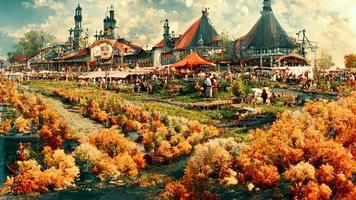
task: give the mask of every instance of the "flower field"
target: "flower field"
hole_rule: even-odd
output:
[[[74,106],[85,106],[88,100],[93,100],[101,104],[107,98],[109,102],[112,99],[123,101],[132,105],[138,105],[147,109],[151,110],[155,110],[161,114],[159,115],[169,115],[173,116],[184,117],[190,120],[197,120],[204,124],[214,124],[217,122],[206,116],[204,113],[197,111],[187,110],[179,107],[152,101],[149,102],[144,100],[147,96],[140,94],[122,93],[118,93],[111,91],[101,89],[95,86],[78,86],[77,82],[72,82],[58,81],[58,82],[38,80],[34,80],[25,84],[30,87],[35,89],[44,94],[49,95],[53,95],[55,90],[60,93],[61,90],[64,90],[66,94],[63,94],[62,100],[66,103],[70,104]],[[82,97],[80,100],[75,98],[79,97],[78,96]],[[65,98],[68,98],[68,101],[65,101]]]
[[[157,156],[169,161],[190,153],[193,146],[197,144],[219,135],[219,130],[212,126],[203,125],[197,121],[191,121],[185,118],[166,115],[162,115],[154,109],[147,109],[143,107],[126,103],[126,102],[116,98],[112,98],[108,93],[101,95],[101,98],[92,99],[86,94],[78,94],[71,91],[62,89],[60,90],[53,90],[55,95],[71,103],[76,104],[84,99],[88,99],[84,109],[83,114],[95,120],[100,123],[105,123],[109,127],[118,126],[123,133],[128,134],[132,132],[138,133],[142,138],[140,143],[144,146],[147,152],[152,152],[151,156]]]
[[[24,152],[33,151],[29,149],[22,150],[26,144],[19,143],[18,157],[13,165],[13,169],[17,173],[7,179],[1,190],[2,193],[30,193],[37,192],[42,193],[53,189],[58,190],[75,187],[76,182],[80,181],[80,174],[84,171],[82,166],[91,167],[90,172],[102,179],[119,177],[123,175],[134,176],[145,168],[144,154],[137,148],[136,143],[130,141],[115,129],[103,129],[98,132],[85,135],[78,133],[72,133],[69,127],[59,118],[58,114],[47,108],[41,101],[41,97],[26,93],[19,93],[16,85],[9,81],[0,78],[0,92],[1,96],[0,103],[10,105],[15,111],[17,119],[6,119],[2,126],[2,133],[5,137],[12,126],[16,129],[18,133],[26,135],[31,134],[35,135],[39,138],[40,152],[29,154]],[[63,145],[64,140],[76,140],[79,144],[73,152],[66,152]],[[76,163],[82,163],[80,166]]]
[[[355,104],[356,100],[356,92],[336,102],[327,103],[323,102],[310,102],[300,111],[283,113],[275,123],[268,129],[251,131],[245,143],[239,143],[232,139],[215,139],[201,145],[196,146],[194,154],[190,159],[183,178],[176,182],[168,183],[162,198],[190,199],[199,199],[207,197],[214,197],[207,188],[209,188],[208,184],[212,180],[220,184],[233,186],[244,185],[251,192],[266,188],[274,188],[285,184],[289,185],[285,195],[291,194],[294,199],[354,199],[356,192],[356,187],[354,183],[354,178],[356,170],[355,154],[356,114]]]
[[[162,162],[175,160],[181,156],[189,154],[192,150],[194,145],[204,142],[211,138],[218,136],[220,134],[218,129],[210,125],[204,125],[197,121],[189,120],[187,118],[172,116],[163,112],[159,112],[157,107],[148,108],[145,106],[138,106],[121,99],[109,92],[105,91],[96,92],[94,88],[81,89],[67,88],[53,89],[52,91],[55,96],[72,105],[81,106],[83,109],[82,114],[98,122],[106,125],[107,127],[118,126],[120,131],[127,135],[133,132],[140,134],[139,142],[144,146],[150,157],[155,157],[160,158]]]
[[[0,79],[0,104],[8,107],[11,112],[1,119],[1,134],[5,137],[15,132],[19,135],[35,135],[38,139],[36,153],[33,145],[19,144],[17,158],[11,166],[16,173],[9,177],[1,188],[1,192],[17,194],[42,193],[67,189],[75,190],[77,186],[94,176],[98,182],[112,181],[119,185],[126,180],[141,187],[151,187],[158,184],[164,188],[155,198],[160,199],[219,199],[221,192],[215,188],[225,187],[231,190],[244,188],[251,194],[274,189],[281,191],[278,196],[270,196],[270,198],[313,199],[352,199],[356,194],[354,179],[356,168],[355,156],[356,120],[355,113],[356,93],[341,96],[337,101],[307,102],[303,108],[282,113],[278,116],[278,120],[268,127],[252,130],[244,137],[234,138],[221,137],[222,131],[212,125],[208,125],[192,119],[165,113],[160,107],[134,104],[110,92],[89,87],[79,89],[71,85],[56,87],[46,85],[43,89],[66,104],[80,108],[80,114],[108,127],[91,133],[74,132],[58,115],[44,104],[41,96],[26,92],[19,92],[16,84],[4,79]],[[183,176],[176,181],[160,173],[145,173],[153,165],[161,166],[169,163],[175,163],[185,156],[189,156]],[[65,144],[69,141],[73,144],[69,150]]]

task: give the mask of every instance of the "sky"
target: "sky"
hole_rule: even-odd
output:
[[[41,30],[53,34],[58,42],[65,42],[68,38],[68,30],[74,26],[74,10],[79,2],[83,10],[83,28],[88,29],[91,42],[96,30],[101,31],[103,24],[103,20],[107,13],[108,6],[113,5],[118,23],[116,33],[134,43],[149,49],[162,39],[162,31],[163,22],[167,17],[170,21],[171,30],[180,35],[195,21],[201,16],[201,11],[205,8],[209,8],[210,21],[219,33],[225,32],[234,40],[246,34],[256,22],[260,16],[263,0],[0,0],[0,57],[11,51],[17,39],[30,30]],[[315,0],[311,1],[301,0],[272,0],[273,11],[280,23],[288,34],[295,36],[298,31],[305,29],[310,40],[318,42],[319,52],[324,51],[332,55],[337,66],[343,66],[343,58],[345,54],[356,53],[356,0]]]

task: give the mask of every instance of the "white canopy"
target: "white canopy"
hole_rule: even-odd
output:
[[[79,79],[84,79],[101,78],[115,78],[124,79],[131,75],[144,75],[149,73],[152,71],[96,71],[94,72],[90,72],[83,75],[79,76]]]

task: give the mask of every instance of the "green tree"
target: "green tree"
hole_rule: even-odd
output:
[[[237,78],[233,84],[231,90],[233,94],[239,100],[240,100],[244,97],[246,96],[247,92],[247,88],[244,82],[241,78]]]
[[[324,70],[329,69],[335,65],[335,63],[334,63],[331,55],[323,51],[320,56],[318,60],[317,58],[317,68],[320,70]]]
[[[356,68],[356,54],[348,54],[350,55],[345,55],[344,60],[345,58],[345,67],[348,68]]]
[[[233,59],[234,57],[234,43],[232,39],[231,38],[230,34],[226,31],[224,30],[220,35],[219,33],[218,39],[220,44],[219,46],[223,47],[224,51],[222,54],[217,55],[213,55],[212,58],[215,59]]]
[[[55,38],[53,35],[46,33],[42,31],[38,31],[32,30],[33,31],[26,32],[23,37],[20,38],[14,46],[14,51],[8,53],[9,58],[16,55],[21,54],[25,54],[29,56],[33,55],[34,54],[40,50],[48,44],[53,42]]]

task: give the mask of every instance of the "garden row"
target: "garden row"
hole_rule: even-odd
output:
[[[240,143],[232,139],[215,139],[195,147],[195,152],[188,162],[183,179],[175,182],[168,183],[160,198],[165,199],[200,199],[204,198],[215,199],[214,188],[211,187],[212,183],[224,185],[231,189],[242,185],[246,186],[249,191],[254,192],[271,189],[281,189],[277,196],[273,196],[272,192],[268,198],[276,198],[281,199],[286,198],[315,200],[326,199],[353,199],[356,195],[356,188],[354,181],[356,170],[356,163],[355,159],[356,153],[356,92],[338,101],[329,103],[321,102],[308,102],[301,111],[291,112],[286,112],[280,115],[278,120],[267,130],[258,129],[249,133],[247,141]]]
[[[117,126],[119,130],[127,136],[133,137],[144,148],[147,153],[147,158],[149,161],[153,160],[154,164],[161,164],[179,158],[180,156],[189,154],[195,145],[206,141],[211,138],[218,136],[220,132],[216,127],[199,123],[198,121],[190,120],[184,117],[176,117],[176,115],[183,115],[177,112],[172,115],[160,110],[160,107],[147,105],[143,106],[135,105],[120,98],[120,96],[111,92],[92,87],[86,87],[76,88],[76,84],[72,83],[68,84],[64,82],[50,83],[35,82],[34,87],[44,91],[48,91],[63,101],[67,104],[81,108],[83,115],[104,124],[108,127]]]
[[[102,123],[109,127],[115,126],[128,136],[135,135],[136,142],[140,143],[146,149],[148,160],[159,161],[154,164],[160,164],[177,159],[181,156],[189,154],[195,145],[199,144],[219,135],[219,130],[212,126],[202,124],[197,121],[192,121],[182,117],[177,117],[166,114],[162,114],[153,108],[147,108],[140,106],[134,105],[115,97],[109,92],[100,92],[94,96],[93,93],[87,90],[58,89],[53,91],[53,94],[70,104],[83,106],[83,115]]]
[[[88,134],[72,133],[69,127],[60,119],[58,114],[47,108],[42,102],[40,97],[27,93],[19,93],[15,84],[5,79],[0,79],[0,104],[5,104],[12,107],[17,114],[13,119],[6,119],[2,126],[3,137],[7,137],[9,127],[13,126],[24,134],[35,134],[38,138],[36,144],[40,148],[33,149],[34,144],[26,144],[20,143],[17,152],[16,150],[17,157],[12,165],[13,176],[8,178],[1,189],[1,193],[21,193],[44,192],[55,189],[58,190],[73,187],[85,177],[80,175],[90,173],[96,175],[103,180],[119,178],[124,175],[135,176],[145,167],[144,153],[142,153],[134,142],[130,141],[116,129],[104,129],[97,132]],[[72,149],[64,149],[64,141],[71,140],[78,144]],[[20,124],[19,121],[25,121]]]
[[[2,193],[20,193],[43,192],[73,187],[79,183],[85,181],[87,173],[96,175],[102,180],[113,180],[122,179],[123,175],[134,177],[145,168],[147,160],[159,164],[176,159],[183,155],[190,154],[194,145],[202,143],[218,135],[220,131],[212,126],[203,125],[196,121],[191,121],[180,117],[162,116],[156,110],[135,106],[114,98],[108,93],[94,93],[89,89],[76,90],[72,89],[52,91],[54,94],[73,105],[83,105],[83,114],[107,125],[111,128],[88,134],[78,133],[73,133],[68,126],[60,119],[58,114],[47,108],[42,102],[41,97],[28,93],[19,93],[16,84],[1,78],[1,96],[0,103],[9,105],[16,111],[17,115],[5,120],[4,136],[8,133],[9,127],[13,126],[17,131],[23,134],[32,134],[38,136],[39,147],[35,151],[32,144],[19,144],[18,150],[21,154],[14,163],[14,175],[6,181],[2,189]],[[134,132],[139,135],[135,143],[126,137]],[[70,139],[75,145],[65,149],[63,143]],[[24,121],[20,127],[15,121]]]

